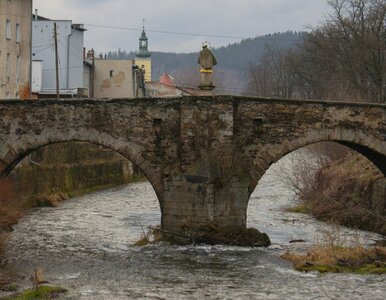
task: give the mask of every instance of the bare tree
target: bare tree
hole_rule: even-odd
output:
[[[330,0],[329,3],[332,8],[332,12],[324,25],[314,30],[305,40],[303,49],[307,55],[308,60],[319,73],[322,80],[327,81],[328,86],[336,91],[343,90],[345,95],[348,91],[353,98],[360,98],[369,102],[386,102],[385,94],[386,74],[386,2],[382,0]],[[324,96],[329,96],[326,90],[321,89]]]
[[[250,94],[269,97],[292,98],[294,97],[295,89],[296,65],[295,61],[296,61],[297,54],[295,51],[287,49],[281,49],[274,45],[272,44],[266,46],[266,50],[259,64],[254,66],[250,66],[249,86],[248,86]]]
[[[249,92],[256,95],[292,98],[304,98],[334,100],[361,101],[386,103],[386,2],[382,0],[329,0],[332,12],[323,25],[312,30],[304,39],[297,49],[291,50],[278,49],[273,45],[267,46],[266,52],[259,64],[250,68]]]

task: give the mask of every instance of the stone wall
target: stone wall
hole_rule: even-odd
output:
[[[137,180],[141,176],[134,174],[132,163],[112,150],[106,149],[102,147],[84,143],[60,143],[44,147],[32,153],[23,160],[14,170],[10,175],[14,182],[18,196],[22,200],[28,201],[36,195],[47,195],[61,193],[71,196],[78,195],[88,192],[112,186],[116,186]]]

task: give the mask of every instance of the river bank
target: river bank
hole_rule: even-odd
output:
[[[327,243],[322,245],[316,245],[309,249],[306,254],[299,254],[287,252],[281,256],[283,258],[292,262],[296,270],[305,272],[316,271],[323,273],[331,272],[336,273],[372,274],[386,274],[386,247],[376,247],[366,248],[361,245],[351,246],[341,246]]]
[[[376,232],[386,236],[386,180],[381,172],[363,156],[353,153],[349,153],[346,157],[336,160],[322,167],[316,172],[313,186],[301,195],[300,204],[289,210],[293,212],[310,213],[318,219],[327,222],[335,223],[354,228]]]
[[[78,196],[143,179],[142,175],[135,169],[131,162],[115,152],[105,148],[87,143],[75,142],[71,143],[62,143],[50,145],[37,150],[20,162],[7,178],[0,180],[0,254],[5,245],[12,228],[29,209],[36,207],[52,206],[57,207],[61,201],[67,200]]]

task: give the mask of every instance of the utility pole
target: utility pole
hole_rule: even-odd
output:
[[[59,88],[59,60],[58,53],[57,36],[57,26],[55,21],[54,23],[54,31],[55,49],[55,55],[56,73],[56,87],[57,99],[60,99]]]

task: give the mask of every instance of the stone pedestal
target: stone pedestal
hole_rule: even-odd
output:
[[[215,89],[215,85],[213,83],[213,71],[210,69],[201,69],[201,78],[200,85],[198,86],[201,91],[201,95],[203,96],[210,95],[214,94],[211,92]]]

